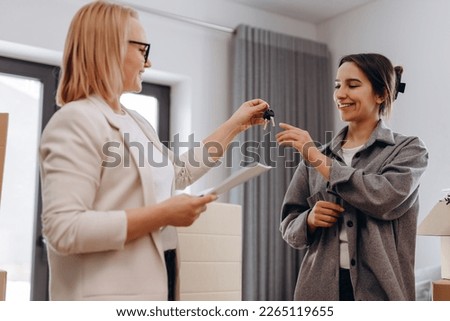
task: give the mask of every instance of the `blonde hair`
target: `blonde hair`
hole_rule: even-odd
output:
[[[82,7],[75,15],[70,25],[66,40],[60,77],[56,99],[57,104],[61,106],[72,101],[85,98],[90,95],[95,94],[99,95],[109,102],[122,92],[123,83],[122,68],[127,46],[127,38],[130,18],[138,18],[138,14],[134,9],[102,1],[96,1]]]

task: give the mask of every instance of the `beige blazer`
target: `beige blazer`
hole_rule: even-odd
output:
[[[128,150],[120,125],[116,122],[112,109],[98,96],[91,97],[67,104],[52,117],[42,134],[40,150],[43,208],[42,219],[44,236],[47,242],[50,273],[50,299],[55,300],[167,300],[167,277],[164,259],[161,230],[155,231],[130,243],[125,244],[127,225],[125,209],[155,204],[155,197],[152,174],[147,168],[138,166],[139,162]],[[181,189],[192,183],[209,169],[203,161],[203,146],[193,148],[194,162],[189,162],[188,154],[182,155],[179,162],[174,162],[175,172],[173,188]],[[167,152],[151,125],[136,112],[128,111],[156,147]],[[168,151],[170,159],[174,160],[173,154]]]

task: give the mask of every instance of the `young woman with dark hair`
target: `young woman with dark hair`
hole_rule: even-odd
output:
[[[342,120],[348,124],[322,150],[315,147],[308,132],[287,124],[279,124],[285,130],[278,134],[277,139],[280,144],[289,145],[297,149],[303,157],[287,190],[282,208],[280,231],[285,241],[294,248],[307,249],[299,273],[294,298],[300,300],[415,300],[415,284],[414,271],[417,219],[419,207],[419,181],[427,166],[428,154],[423,142],[419,138],[405,136],[394,132],[386,126],[382,118],[391,113],[393,101],[404,88],[401,78],[402,68],[393,66],[387,58],[379,54],[356,54],[343,57],[340,61],[335,82],[334,100]]]

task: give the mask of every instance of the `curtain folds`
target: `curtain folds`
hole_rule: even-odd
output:
[[[333,106],[332,99],[332,82],[328,49],[325,44],[246,26],[241,24],[237,29],[233,41],[234,51],[233,106],[239,107],[243,101],[253,98],[261,98],[267,101],[275,113],[275,123],[284,122],[308,130],[314,140],[324,144],[332,129]],[[239,136],[239,149],[233,148],[232,155],[234,170],[256,161],[275,167],[268,172],[230,191],[230,201],[243,206],[243,289],[242,300],[292,300],[296,280],[302,257],[302,252],[291,248],[282,240],[279,230],[281,204],[300,157],[292,148],[280,148],[276,143],[275,134],[281,130],[268,124],[266,131],[262,127],[252,128]]]

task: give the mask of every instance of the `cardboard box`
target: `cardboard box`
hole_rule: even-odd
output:
[[[1,202],[1,196],[3,176],[4,163],[5,159],[6,145],[7,134],[8,122],[8,113],[0,113],[0,204]],[[0,270],[0,301],[4,301],[6,294],[6,280],[7,275],[6,271]]]
[[[418,228],[418,234],[421,235],[441,236],[441,277],[444,279],[450,280],[450,194],[447,195],[435,205],[427,216],[421,223]]]
[[[4,301],[6,296],[6,285],[7,275],[6,271],[0,270],[0,301]]]
[[[8,114],[6,113],[0,113],[0,204],[1,202],[1,194],[2,190],[3,174],[4,167],[6,148],[7,133],[8,125]]]
[[[450,280],[449,280],[441,279],[443,280],[434,281],[432,284],[432,297],[433,301],[450,301]]]

